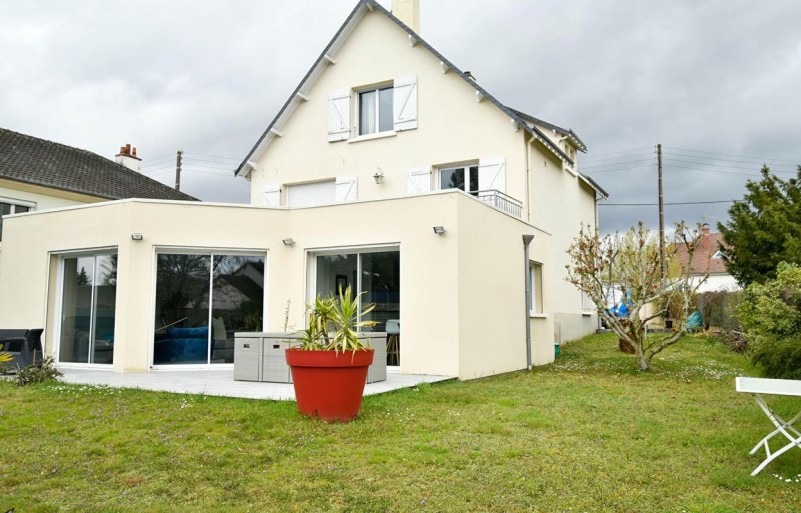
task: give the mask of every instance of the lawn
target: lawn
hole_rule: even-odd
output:
[[[614,336],[594,336],[565,346],[555,365],[481,380],[431,385],[365,398],[362,416],[348,425],[328,425],[298,417],[293,403],[183,395],[58,384],[19,387],[0,382],[0,511],[16,506],[16,513],[62,511],[188,511],[515,512],[797,512],[801,510],[801,450],[789,451],[753,479],[749,474],[762,459],[747,452],[771,427],[750,397],[734,393],[734,376],[750,373],[745,360],[708,337],[687,338],[657,357],[653,373],[636,373],[633,358],[617,352]],[[786,398],[774,402],[781,413],[801,408],[801,400]]]

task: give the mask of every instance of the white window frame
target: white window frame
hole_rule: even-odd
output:
[[[391,135],[395,134],[394,126],[388,130],[380,131],[380,91],[389,89],[394,91],[394,82],[388,82],[376,86],[372,86],[365,88],[355,89],[355,108],[356,134],[356,138],[368,138],[379,137],[383,135]],[[361,133],[361,94],[375,92],[375,120],[376,132]],[[394,100],[393,102],[393,110],[394,108]],[[394,116],[391,118],[394,120]]]
[[[119,254],[118,246],[108,246],[106,247],[90,248],[53,252],[49,252],[50,257],[54,256],[58,258],[56,270],[54,322],[53,352],[51,355],[59,368],[104,368],[109,369],[113,367],[113,364],[84,363],[76,362],[60,362],[60,350],[62,333],[64,262],[65,258],[95,257],[99,255]],[[115,331],[114,336],[116,341],[118,339],[116,331],[117,327],[115,323]]]
[[[530,316],[539,316],[543,315],[544,292],[542,287],[543,273],[543,267],[542,263],[531,260],[529,262],[529,284],[528,282],[529,288],[530,308],[529,312]],[[539,301],[537,300],[539,296]]]
[[[214,255],[264,256],[264,292],[262,318],[262,330],[268,325],[268,302],[269,296],[268,292],[269,274],[269,251],[265,249],[207,247],[157,246],[153,248],[152,263],[152,279],[151,302],[149,311],[150,321],[150,336],[148,342],[148,368],[153,371],[164,370],[197,370],[220,369],[233,369],[234,364],[222,363],[190,364],[162,364],[158,365],[154,364],[154,349],[156,324],[155,317],[158,256],[165,254],[190,255],[210,255],[213,259]],[[213,285],[213,280],[209,279],[209,317],[208,321],[209,331],[209,345],[212,327],[212,310],[211,306]]]
[[[458,164],[437,166],[435,169],[436,173],[436,182],[437,190],[446,190],[450,188],[443,188],[442,179],[442,172],[447,171],[464,170],[465,174],[465,186],[469,189],[469,183],[470,179],[469,174],[472,167],[478,168],[480,174],[480,166],[478,161],[471,162]],[[476,189],[473,191],[464,189],[458,189],[469,194],[480,191],[480,181],[477,177]]]

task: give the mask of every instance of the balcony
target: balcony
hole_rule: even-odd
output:
[[[515,199],[497,190],[483,190],[472,193],[477,199],[501,211],[511,215],[519,219],[522,219],[522,203]]]

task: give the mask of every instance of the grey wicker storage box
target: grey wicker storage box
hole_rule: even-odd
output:
[[[234,346],[234,380],[245,381],[261,381],[262,369],[262,341],[260,337],[249,336],[240,338],[237,333]]]
[[[257,333],[235,333],[234,379],[242,381],[254,381],[284,383],[292,383],[291,371],[285,360],[285,349],[292,346],[299,336],[293,334],[261,332]],[[387,376],[386,365],[386,332],[370,332],[362,334],[367,338],[375,351],[373,363],[368,370],[367,383],[385,381]]]

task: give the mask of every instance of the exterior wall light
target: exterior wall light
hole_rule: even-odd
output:
[[[143,239],[143,235],[140,233],[132,233],[131,235],[131,239],[135,241],[142,241]]]
[[[281,240],[285,246],[292,247],[295,243],[294,239],[292,237],[288,237]]]
[[[382,184],[384,179],[384,175],[382,170],[379,166],[376,173],[372,176],[375,180],[376,184]]]
[[[433,230],[436,235],[444,235],[446,232],[445,228],[442,226],[435,226],[434,225]]]

